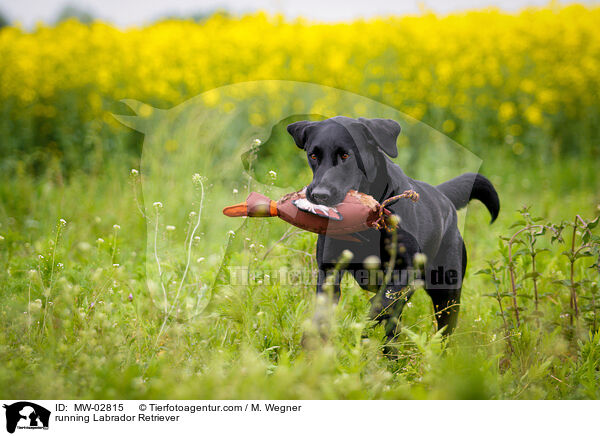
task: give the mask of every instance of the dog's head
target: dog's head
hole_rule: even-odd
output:
[[[367,119],[363,118],[353,119],[339,116],[322,121],[301,121],[290,124],[287,128],[297,146],[306,151],[309,164],[313,172],[313,179],[307,189],[307,197],[313,203],[331,206],[338,204],[344,199],[349,190],[357,190],[366,183],[371,183],[375,180],[378,170],[384,164],[383,153],[391,157],[397,157],[396,141],[401,129],[397,122],[387,119]]]

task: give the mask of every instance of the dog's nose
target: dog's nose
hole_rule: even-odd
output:
[[[330,199],[331,195],[330,191],[324,188],[314,188],[311,193],[311,195],[315,202],[322,204],[326,203],[329,199]]]

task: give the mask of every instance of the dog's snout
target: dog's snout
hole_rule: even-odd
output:
[[[325,188],[319,187],[312,189],[310,197],[311,196],[313,200],[313,201],[319,204],[324,204],[328,202],[331,197],[331,192]]]

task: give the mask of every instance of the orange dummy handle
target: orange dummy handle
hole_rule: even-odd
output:
[[[230,217],[243,217],[247,216],[252,217],[270,217],[279,215],[276,202],[261,194],[252,192],[245,202],[225,207],[223,210],[223,214]]]

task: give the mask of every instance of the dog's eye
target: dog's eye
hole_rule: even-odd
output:
[[[344,160],[348,159],[349,155],[348,153],[344,153],[341,155],[341,159]]]
[[[310,159],[315,160],[317,160],[317,155],[314,153],[312,153],[309,155]]]

